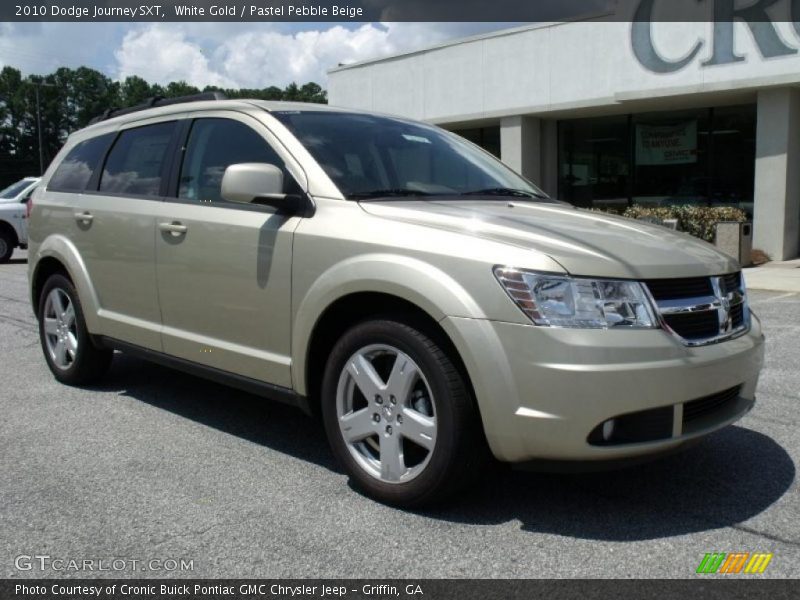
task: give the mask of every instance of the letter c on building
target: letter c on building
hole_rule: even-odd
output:
[[[652,36],[652,19],[655,0],[641,0],[633,18],[631,34],[632,49],[637,59],[644,67],[653,72],[663,74],[675,72],[687,66],[697,55],[703,47],[703,42],[699,40],[689,54],[677,61],[669,61],[660,56],[654,46]]]

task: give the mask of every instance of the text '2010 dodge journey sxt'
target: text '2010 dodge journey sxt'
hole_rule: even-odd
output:
[[[58,381],[75,385],[91,384],[107,370],[115,350],[132,353],[321,414],[332,450],[354,482],[377,500],[413,507],[441,499],[475,476],[491,455],[502,461],[612,461],[661,454],[732,423],[751,409],[764,352],[760,321],[750,312],[739,264],[706,243],[658,226],[573,208],[553,200],[484,151],[448,131],[407,120],[316,105],[237,100],[185,98],[107,114],[70,137],[33,196],[29,261],[31,293],[46,362]]]

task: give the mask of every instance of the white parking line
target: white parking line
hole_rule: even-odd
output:
[[[770,298],[749,303],[752,305],[756,305],[765,304],[784,299],[791,297],[798,296],[798,292],[792,292],[784,294]]]

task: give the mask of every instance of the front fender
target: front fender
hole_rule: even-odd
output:
[[[87,325],[88,330],[92,332],[99,331],[98,313],[100,306],[99,300],[85,264],[73,243],[65,237],[60,235],[50,235],[36,249],[35,256],[29,259],[34,266],[31,272],[31,289],[33,289],[33,283],[36,279],[42,260],[46,258],[52,258],[59,261],[65,268],[77,290]],[[35,310],[39,299],[31,297]]]
[[[295,390],[301,394],[306,395],[306,362],[310,341],[318,321],[328,307],[338,300],[351,294],[368,292],[392,295],[409,301],[438,321],[450,316],[480,319],[486,319],[485,314],[473,297],[456,281],[445,272],[425,262],[409,257],[390,254],[373,254],[354,257],[336,264],[320,275],[302,296],[294,314],[292,340],[292,379]]]

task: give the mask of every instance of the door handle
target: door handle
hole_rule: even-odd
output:
[[[75,218],[79,223],[88,224],[92,222],[94,218],[92,214],[87,211],[86,212],[78,213],[74,214]]]
[[[161,222],[158,226],[161,231],[170,233],[171,235],[176,236],[182,235],[186,233],[188,229],[188,227],[179,222]]]

